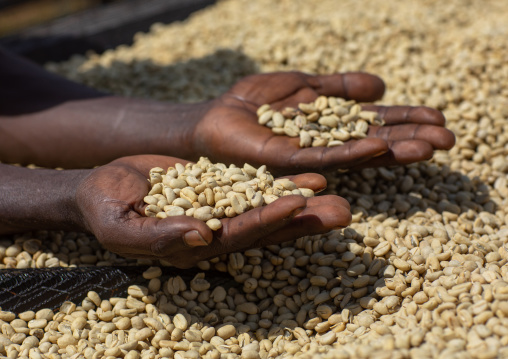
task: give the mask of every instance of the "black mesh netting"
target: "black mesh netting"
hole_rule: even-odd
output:
[[[103,266],[105,267],[52,268],[4,269],[0,270],[0,309],[17,313],[29,310],[36,311],[43,308],[57,309],[64,301],[71,301],[78,304],[85,298],[88,292],[92,290],[96,292],[104,299],[116,296],[125,296],[128,285],[139,284],[147,281],[142,278],[142,273],[149,267],[139,266]],[[228,274],[219,272],[211,272],[206,274],[208,280],[215,285],[233,286],[235,282]],[[191,280],[199,270],[195,269],[185,270],[163,267],[163,277],[180,275],[186,282]]]

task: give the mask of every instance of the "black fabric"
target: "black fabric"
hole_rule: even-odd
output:
[[[142,278],[142,273],[149,267],[145,266],[106,266],[98,267],[90,266],[88,267],[67,268],[59,267],[48,268],[4,269],[0,270],[0,308],[4,311],[19,313],[30,310],[36,311],[45,308],[58,309],[64,301],[70,301],[79,305],[89,291],[96,291],[102,299],[125,296],[129,285],[136,284],[143,284],[147,285],[147,281]],[[222,285],[227,288],[238,285],[228,273],[211,271],[206,273],[206,279],[213,285]],[[188,283],[201,270],[195,269],[184,270],[168,267],[163,267],[162,280],[179,275]]]

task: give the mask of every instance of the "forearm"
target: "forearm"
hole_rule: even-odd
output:
[[[136,154],[162,154],[195,159],[189,145],[194,125],[206,110],[208,104],[195,104],[191,105],[162,103],[149,100],[120,97],[104,94],[50,73],[36,65],[12,55],[0,49],[0,161],[6,163],[35,164],[47,167],[83,168],[104,164],[119,157]]]
[[[4,234],[43,229],[84,230],[79,209],[76,204],[75,195],[78,184],[89,174],[90,170],[67,170],[63,171],[44,169],[32,169],[0,164],[0,234]]]
[[[9,118],[0,116],[0,161],[7,163],[34,164],[46,167],[82,168],[95,166],[107,163],[119,157],[138,154],[161,154],[190,159],[194,159],[190,146],[193,124],[199,113],[199,106],[193,108],[189,105],[165,104],[143,99],[132,99],[110,96],[101,98],[68,102],[42,112]]]

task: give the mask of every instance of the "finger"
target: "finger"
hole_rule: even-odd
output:
[[[317,92],[321,95],[328,96],[334,96],[349,99],[353,99],[358,102],[372,102],[378,100],[383,96],[385,89],[385,85],[382,79],[377,76],[366,73],[358,72],[351,72],[347,73],[343,73],[327,75],[318,75],[309,80],[315,87]]]
[[[348,201],[344,198],[336,195],[319,195],[321,196],[312,197],[307,199],[307,208],[310,208],[318,206],[327,205],[332,205],[347,208],[348,210],[350,209],[350,205]]]
[[[430,125],[410,124],[402,124],[404,125],[390,126],[369,126],[368,136],[382,139],[389,142],[412,140],[418,140],[428,142],[434,149],[447,150],[453,147],[455,143],[455,137],[452,132],[442,127]]]
[[[297,224],[303,228],[308,228],[304,225],[308,223],[317,223],[319,226],[312,227],[314,231],[319,231],[319,233],[323,233],[333,229],[343,228],[347,226],[351,223],[352,217],[349,204],[347,202],[343,205],[345,200],[341,197],[333,195],[314,197],[309,205],[291,221],[291,226]]]
[[[427,107],[419,106],[421,107],[403,106],[386,106],[366,105],[362,105],[363,110],[379,112],[380,117],[384,120],[387,125],[392,125],[412,123],[433,125],[440,126],[444,126],[446,121],[444,115],[438,110]]]
[[[378,138],[368,138],[356,141],[347,141],[343,146],[329,147],[314,147],[299,149],[293,153],[286,163],[286,172],[319,171],[325,171],[340,168],[348,168],[359,163],[364,162],[376,156],[386,153],[389,149],[386,141]]]
[[[168,167],[172,167],[177,163],[186,164],[190,161],[174,157],[158,155],[137,155],[133,156],[129,156],[123,157],[112,162],[110,164],[121,165],[125,165],[133,168],[147,176],[150,170],[155,167],[161,167],[166,170]]]
[[[431,144],[425,141],[417,140],[408,140],[406,141],[398,141],[390,144],[390,151],[383,155],[369,160],[351,168],[352,169],[371,168],[385,166],[405,165],[422,161],[432,158],[434,150]]]
[[[292,240],[308,235],[313,235],[326,233],[334,229],[338,229],[346,227],[351,223],[352,217],[350,210],[344,206],[324,204],[305,208],[300,214],[294,217],[289,224],[254,243],[252,248],[257,248],[266,246],[272,244],[277,244]]]
[[[283,197],[268,205],[260,208],[253,209],[239,216],[222,220],[223,225],[222,229],[218,234],[210,246],[206,250],[206,257],[212,257],[220,254],[243,250],[251,247],[253,243],[275,231],[287,225],[293,218],[296,215],[304,209],[306,205],[306,201],[305,197],[292,195]],[[199,250],[204,251],[204,249]]]
[[[306,173],[292,176],[284,176],[289,179],[296,184],[298,188],[310,188],[315,192],[319,192],[326,189],[327,183],[326,178],[320,174],[314,173]]]
[[[160,258],[164,258],[180,251],[195,247],[207,246],[212,240],[212,232],[204,222],[187,216],[177,216],[163,219],[143,217],[133,213],[130,217],[126,219],[122,222],[114,221],[116,224],[114,234],[109,233],[103,244],[108,248],[112,248],[116,252],[126,256],[146,256]]]

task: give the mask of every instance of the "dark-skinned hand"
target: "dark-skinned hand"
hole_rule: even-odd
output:
[[[312,76],[298,72],[286,72],[251,75],[242,79],[227,92],[214,100],[192,104],[179,104],[109,95],[70,81],[48,72],[36,65],[0,49],[0,79],[6,78],[0,89],[0,162],[27,164],[34,163],[44,167],[87,168],[108,163],[120,157],[143,154],[159,154],[194,160],[206,155],[214,162],[242,165],[246,162],[258,166],[265,163],[273,174],[291,174],[407,164],[431,158],[435,150],[451,148],[455,141],[453,133],[444,128],[445,120],[440,112],[431,108],[402,106],[382,107],[371,104],[383,96],[385,85],[379,77],[364,73],[349,73]],[[279,109],[313,101],[320,95],[342,97],[366,104],[363,109],[378,111],[387,124],[381,127],[371,126],[365,139],[348,141],[342,146],[330,148],[299,148],[299,139],[275,135],[267,128],[258,124],[256,110],[265,103]]]
[[[347,226],[351,220],[349,205],[346,200],[340,197],[329,195],[310,198],[294,195],[283,197],[268,205],[251,210],[236,217],[221,219],[223,227],[213,233],[204,222],[187,216],[170,217],[165,219],[152,218],[143,216],[145,206],[143,198],[149,190],[148,173],[151,168],[158,166],[164,168],[174,166],[175,162],[186,163],[185,161],[170,157],[151,155],[140,155],[122,158],[92,170],[80,184],[76,192],[76,199],[83,225],[89,232],[93,233],[105,248],[126,257],[163,259],[180,268],[190,267],[199,261],[222,254],[275,244],[305,236],[323,233]],[[318,191],[326,188],[326,180],[319,174],[308,173],[289,177],[300,187],[306,187]]]
[[[279,110],[285,107],[297,107],[298,103],[306,103],[314,101],[320,95],[340,97],[361,102],[372,102],[381,98],[385,89],[383,81],[378,77],[363,73],[350,73],[314,76],[298,72],[285,72],[254,75],[242,79],[225,94],[212,102],[209,110],[195,126],[192,142],[195,153],[206,155],[214,161],[242,164],[246,162],[255,165],[265,164],[273,171],[280,173],[300,173],[306,171],[314,171],[321,172],[338,169],[350,169],[381,166],[402,165],[429,159],[435,150],[448,150],[455,144],[455,138],[452,132],[444,128],[445,119],[441,112],[427,107],[394,106],[386,107],[369,104],[361,107],[366,110],[377,111],[386,123],[385,127],[370,126],[367,139],[347,141],[343,146],[329,148],[323,147],[299,148],[299,139],[275,135],[270,129],[258,124],[256,111],[262,104],[269,104]]]

